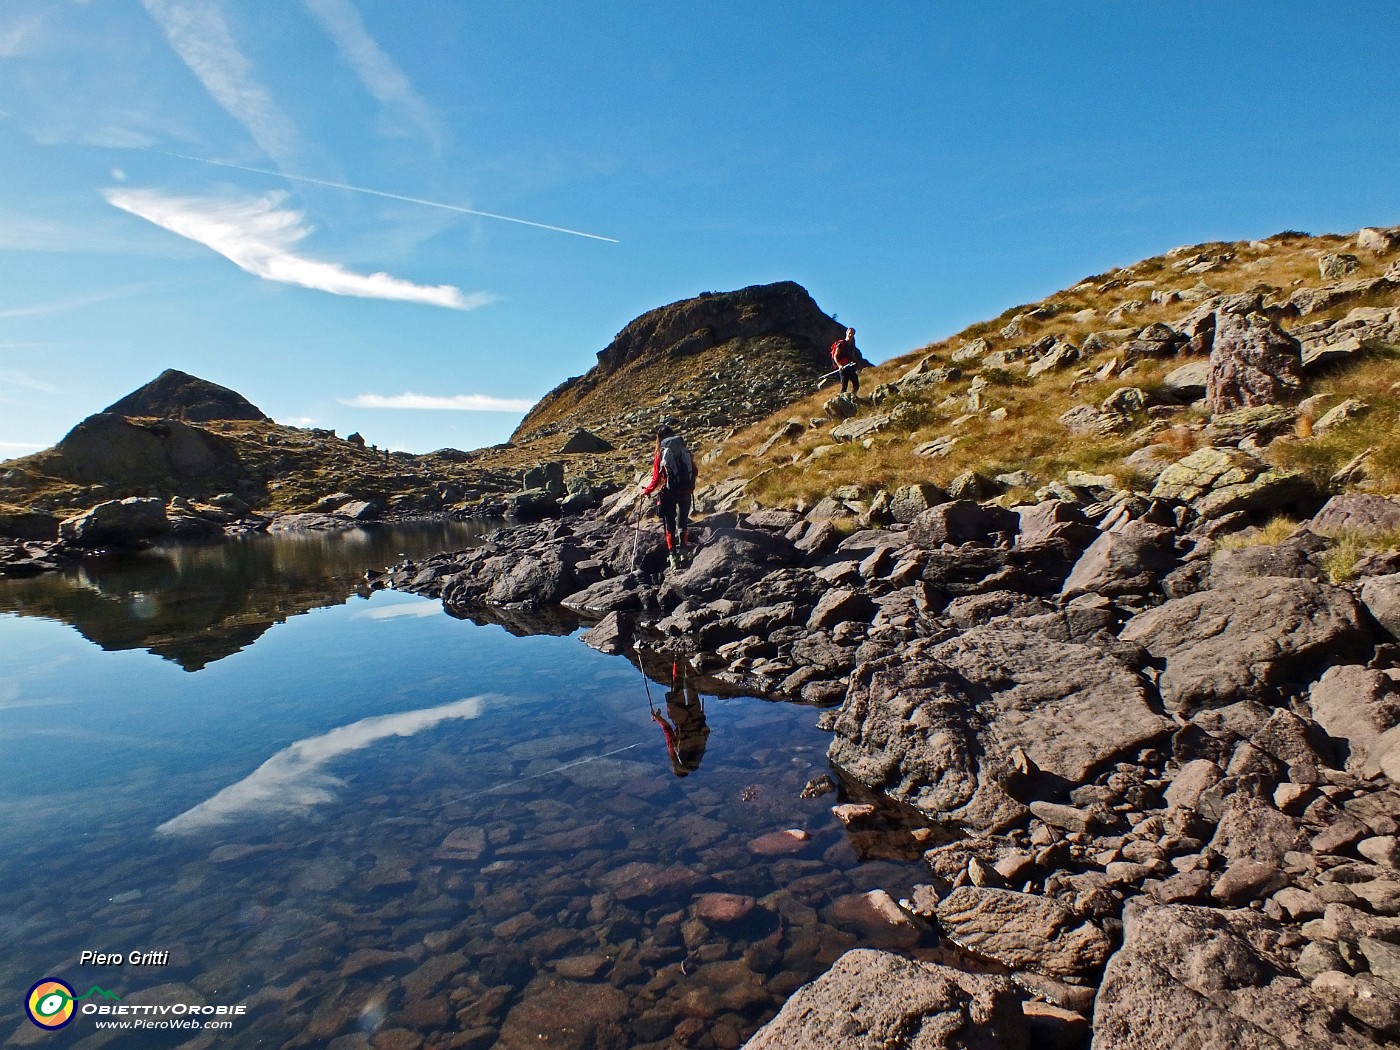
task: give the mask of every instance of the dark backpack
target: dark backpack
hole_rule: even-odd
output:
[[[666,487],[674,491],[691,491],[694,487],[696,472],[693,459],[680,435],[673,435],[664,440],[661,447],[661,464],[666,476]]]

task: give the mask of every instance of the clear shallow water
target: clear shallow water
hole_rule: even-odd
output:
[[[0,1044],[56,1040],[83,1046],[370,1046],[737,1046],[790,994],[855,942],[915,946],[871,920],[859,894],[876,886],[897,894],[918,878],[907,830],[853,842],[829,811],[837,796],[800,800],[802,785],[828,769],[813,710],[744,698],[716,698],[678,681],[647,682],[633,663],[592,652],[572,637],[520,637],[446,616],[436,603],[401,594],[352,595],[362,569],[447,538],[382,534],[357,558],[325,536],[299,548],[278,539],[204,550],[219,570],[187,556],[183,571],[162,563],[0,585],[0,608],[29,610],[0,617]],[[130,1003],[185,1000],[247,1007],[228,1033],[98,1031],[88,1016],[55,1035],[38,1031],[21,1012],[26,989],[45,976],[66,978],[80,995],[95,983]],[[170,953],[163,966],[79,966],[81,951]],[[136,628],[158,620],[158,652],[93,645],[150,643]],[[141,617],[149,608],[204,610],[183,626],[173,613]],[[674,760],[656,711],[678,734]],[[720,903],[714,892],[754,899]],[[772,836],[795,827],[808,838]]]

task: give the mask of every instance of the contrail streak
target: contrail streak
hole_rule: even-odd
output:
[[[146,150],[150,152],[179,159],[274,177],[330,188],[372,195],[384,198],[431,207],[458,213],[499,220],[611,243],[621,243],[617,239],[600,235],[485,211],[321,179],[258,168],[193,156],[156,150]]]
[[[587,756],[541,772],[516,779],[499,783],[491,787],[457,797],[459,801],[473,798],[586,764],[613,756],[640,746],[640,741],[599,755]]]

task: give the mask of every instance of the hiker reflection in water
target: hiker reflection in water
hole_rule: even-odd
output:
[[[707,724],[702,699],[694,685],[690,682],[680,662],[672,663],[672,685],[665,697],[666,714],[670,720],[653,707],[651,717],[662,727],[674,775],[683,777],[698,769],[701,763],[710,730]]]

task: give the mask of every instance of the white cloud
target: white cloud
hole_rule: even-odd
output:
[[[269,91],[254,78],[251,64],[235,43],[221,11],[213,0],[142,0],[147,11],[163,30],[171,47],[201,83],[214,101],[245,128],[265,154],[283,162],[294,155],[299,137],[295,126],[278,108]]]
[[[433,618],[443,613],[440,603],[428,601],[423,603],[399,604],[373,608],[352,614],[352,618],[380,621],[408,618]]]
[[[382,273],[358,274],[337,264],[308,258],[291,250],[310,233],[300,212],[280,207],[286,195],[277,191],[257,198],[225,199],[170,197],[151,190],[112,189],[104,194],[109,203],[219,253],[245,271],[265,279],[347,296],[406,301],[464,310],[475,308],[496,300],[490,293],[465,294],[451,285],[423,286]]]
[[[349,0],[303,0],[306,6],[331,38],[343,57],[353,69],[367,91],[385,107],[385,126],[396,132],[405,125],[415,125],[438,150],[445,138],[441,120],[415,90],[406,75],[380,47],[366,29],[358,12]]]
[[[40,449],[48,447],[42,444],[26,442],[20,442],[0,441],[0,449],[6,449],[27,450]]]
[[[350,399],[340,399],[341,403],[353,407],[387,409],[474,411],[479,412],[505,412],[516,413],[528,411],[536,403],[530,399],[500,398],[486,395],[468,394],[449,396],[430,395],[407,392],[399,395],[362,394]]]
[[[478,718],[488,697],[478,696],[431,708],[367,718],[314,737],[299,740],[270,757],[251,774],[156,828],[157,834],[185,834],[207,829],[248,813],[301,813],[332,798],[332,789],[343,783],[320,768],[341,755],[363,749],[385,738],[411,736],[448,720]]]

